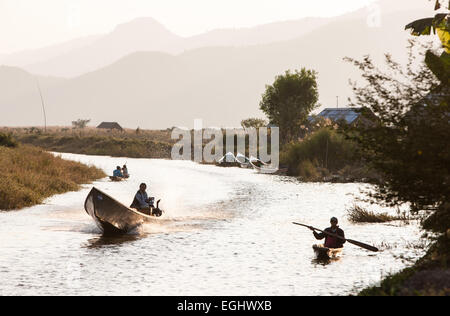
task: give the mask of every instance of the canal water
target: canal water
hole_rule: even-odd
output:
[[[222,168],[180,161],[118,158],[63,154],[63,158],[97,166],[109,174],[119,165],[127,164],[132,177],[125,182],[113,183],[106,179],[84,186],[82,190],[52,197],[42,205],[19,211],[0,212],[0,295],[347,295],[380,281],[382,277],[404,268],[424,253],[424,247],[420,242],[421,231],[416,223],[352,224],[346,218],[346,211],[361,194],[364,184],[324,184],[302,183],[292,178],[259,174],[252,170],[233,168]],[[105,238],[83,209],[84,201],[93,185],[128,206],[142,181],[148,183],[150,195],[162,200],[160,207],[166,211],[163,217],[123,237]],[[315,261],[312,245],[317,243],[310,230],[291,224],[295,221],[325,228],[332,216],[338,217],[347,237],[378,246],[382,251],[375,254],[347,243],[342,258],[331,262]]]

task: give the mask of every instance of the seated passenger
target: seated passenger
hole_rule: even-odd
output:
[[[136,194],[133,201],[132,205],[129,207],[137,209],[142,212],[148,215],[152,215],[151,211],[154,206],[153,204],[154,198],[148,198],[148,195],[146,191],[147,187],[146,183],[142,183],[139,190]]]
[[[123,178],[123,175],[120,167],[118,165],[115,171],[114,169],[113,176],[114,177]]]
[[[129,178],[129,175],[128,170],[126,165],[124,165],[122,169],[122,173],[124,178]]]
[[[345,234],[343,230],[338,226],[338,218],[334,217],[330,219],[331,227],[325,229],[325,232],[327,232],[332,234],[334,235],[327,235],[329,234],[323,233],[318,233],[313,230],[314,235],[316,239],[321,240],[325,238],[325,242],[324,247],[328,248],[335,249],[343,248],[346,241],[345,240]],[[334,236],[332,236],[335,235],[340,237],[343,239],[340,239]]]

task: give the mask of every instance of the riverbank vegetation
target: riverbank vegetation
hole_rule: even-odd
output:
[[[280,127],[280,140],[282,144],[286,144],[292,141],[296,141],[302,129],[301,127],[303,122],[307,121],[309,113],[318,106],[318,99],[319,97],[317,79],[318,75],[316,71],[303,68],[301,70],[287,71],[282,75],[277,76],[273,84],[266,86],[266,90],[262,97],[260,104],[260,110],[264,112],[272,125]]]
[[[378,177],[376,173],[369,169],[359,155],[356,143],[347,139],[343,134],[331,127],[324,127],[308,135],[300,142],[292,142],[283,146],[280,158],[281,164],[288,166],[289,170],[289,175],[299,177],[304,181],[333,182],[358,182],[377,181]]]
[[[37,146],[46,150],[56,152],[119,157],[142,158],[155,158],[170,159],[171,151],[174,141],[171,140],[171,130],[156,131],[140,130],[108,131],[92,128],[74,129],[53,127],[55,128],[48,128],[45,134],[41,129],[35,128],[13,128],[5,129],[5,131],[11,133],[21,143]]]
[[[347,210],[347,217],[350,222],[357,223],[383,223],[395,221],[406,221],[410,219],[406,214],[392,215],[385,213],[376,213],[368,210],[362,207],[357,205],[353,205],[352,207]]]
[[[13,138],[11,134],[0,133],[0,146],[8,147],[10,148],[14,148],[18,146],[17,141]]]
[[[104,172],[94,167],[90,167],[77,162],[67,161],[53,155],[35,147],[27,145],[17,145],[13,147],[9,146],[0,145],[0,164],[2,167],[2,179],[0,182],[0,210],[8,210],[19,209],[32,206],[43,202],[43,200],[53,195],[78,190],[81,184],[88,183],[106,176]]]
[[[445,8],[447,13],[441,13],[432,18],[419,20],[407,25],[406,29],[411,29],[413,35],[423,35],[438,34],[442,44],[440,51],[429,49],[423,50],[423,46],[411,45],[409,62],[404,68],[387,54],[386,61],[387,71],[381,71],[368,56],[362,60],[347,59],[361,71],[366,82],[365,86],[353,85],[355,99],[352,105],[369,107],[379,119],[378,125],[358,130],[357,137],[350,137],[358,144],[361,154],[371,166],[381,174],[386,181],[377,184],[368,196],[372,202],[391,206],[410,205],[412,214],[422,214],[425,218],[422,222],[423,229],[428,231],[424,238],[431,238],[434,242],[427,254],[412,267],[385,279],[380,285],[362,291],[360,295],[450,295],[450,178],[449,174],[450,158],[449,120],[450,90],[450,51],[449,2],[436,1],[436,10]],[[416,47],[423,54],[413,54]]]
[[[290,72],[278,77],[273,86],[268,86],[260,106],[271,122],[284,130],[281,140],[281,162],[289,166],[289,173],[306,181],[342,181],[340,176],[356,179],[355,173],[373,185],[367,193],[366,202],[392,207],[410,206],[408,216],[421,216],[423,229],[429,231],[423,238],[433,238],[434,243],[426,255],[412,267],[385,279],[380,286],[364,290],[361,295],[449,295],[450,273],[448,268],[450,263],[450,179],[449,175],[450,157],[449,119],[450,91],[450,41],[449,2],[436,0],[435,8],[442,11],[433,17],[416,21],[406,26],[415,36],[437,34],[442,43],[442,48],[438,51],[412,40],[406,64],[397,62],[387,53],[384,67],[377,67],[368,55],[361,60],[345,58],[361,71],[363,81],[352,84],[354,97],[350,102],[351,108],[358,109],[361,124],[346,124],[342,122],[333,122],[328,126],[321,126],[317,129],[311,129],[311,119],[307,117],[309,112],[316,107],[317,93],[316,74],[293,77]],[[350,214],[350,219],[359,222],[378,222],[394,219],[384,214],[374,214],[355,207]]]
[[[287,71],[282,75],[277,76],[273,84],[267,86],[260,105],[260,110],[264,112],[269,120],[270,124],[280,128],[280,164],[288,169],[288,175],[298,177],[301,181],[314,182],[373,182],[380,181],[378,174],[369,168],[359,153],[358,144],[345,135],[345,121],[334,122],[327,118],[310,115],[312,110],[318,107],[318,98],[319,94],[317,80],[318,74],[313,70],[302,69],[298,71]]]
[[[367,288],[360,292],[359,296],[450,296],[450,271],[449,267],[450,261],[449,251],[450,247],[450,230],[445,234],[437,238],[424,257],[419,260],[411,267],[405,269],[398,273],[386,277],[379,285]]]

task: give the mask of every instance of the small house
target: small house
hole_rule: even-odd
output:
[[[123,131],[123,128],[116,122],[103,122],[96,128],[100,129],[113,130]]]
[[[349,125],[356,126],[361,124],[366,125],[373,124],[373,121],[377,119],[374,114],[370,113],[369,117],[373,118],[368,120],[367,116],[363,115],[362,111],[369,111],[371,110],[360,108],[326,108],[316,116],[331,120],[333,122],[339,123],[340,122],[344,122]],[[313,117],[308,117],[309,121],[313,120]]]

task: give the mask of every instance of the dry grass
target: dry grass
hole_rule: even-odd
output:
[[[0,182],[0,210],[7,210],[18,209],[42,203],[43,200],[55,194],[59,194],[79,189],[80,184],[92,182],[94,180],[105,177],[104,172],[94,167],[87,166],[80,163],[63,160],[62,158],[54,156],[40,149],[26,145],[22,145],[16,148],[0,147],[0,164],[3,170],[2,178]]]
[[[171,130],[124,130],[123,132],[115,131],[100,130],[95,128],[87,128],[80,130],[75,130],[70,128],[58,127],[50,127],[45,133],[42,129],[34,128],[4,128],[0,130],[7,133],[11,133],[19,142],[36,146],[50,151],[94,155],[104,155],[116,157],[147,158],[170,158],[172,147],[176,140],[171,140]]]
[[[351,222],[356,223],[384,223],[393,221],[404,220],[408,220],[408,217],[404,215],[394,216],[390,215],[386,213],[380,213],[378,214],[367,210],[357,205],[354,206],[347,210],[347,217]]]
[[[0,133],[0,146],[8,147],[10,148],[14,148],[18,145],[16,141],[12,136],[10,133],[6,134],[4,133]]]

